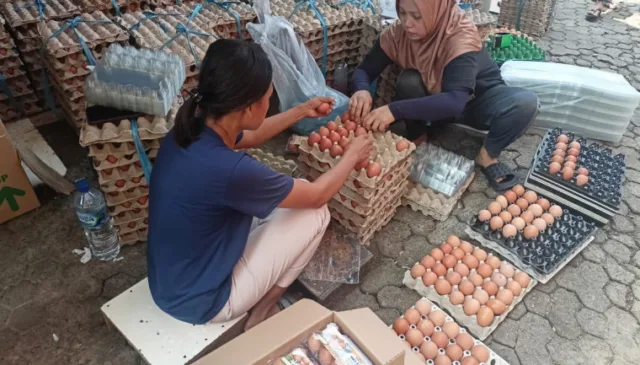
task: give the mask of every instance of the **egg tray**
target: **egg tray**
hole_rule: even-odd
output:
[[[59,92],[54,92],[55,98],[57,102],[56,106],[59,106],[68,122],[76,128],[76,130],[81,130],[87,122],[86,112],[85,109],[80,108],[80,110],[71,110],[67,103],[69,102],[61,97]]]
[[[143,242],[147,241],[148,229],[143,227],[142,229],[124,234],[119,234],[120,240],[120,245],[129,245],[134,244],[138,242]]]
[[[363,245],[368,246],[375,233],[379,231],[391,221],[395,214],[397,207],[401,205],[399,199],[398,202],[392,206],[386,208],[388,211],[386,215],[382,216],[380,220],[371,224],[367,227],[355,227],[351,226],[351,222],[343,217],[340,217],[340,213],[333,209],[330,202],[329,210],[333,219],[347,229],[355,234],[359,242]]]
[[[371,223],[376,221],[385,215],[389,207],[395,207],[399,205],[403,191],[402,186],[400,186],[394,194],[390,194],[384,198],[384,201],[380,201],[378,205],[367,215],[363,216],[353,211],[352,207],[345,207],[342,202],[333,200],[328,203],[335,210],[337,215],[344,219],[347,219],[349,223],[352,227],[367,227],[371,225]]]
[[[124,202],[118,205],[112,206],[108,206],[108,210],[111,216],[116,215],[122,212],[131,210],[140,209],[148,209],[148,196],[142,196],[135,200]]]
[[[166,9],[157,9],[156,14],[160,16],[153,20],[146,19],[140,22],[145,16],[142,12],[138,12],[126,14],[116,20],[126,30],[139,23],[139,28],[129,31],[135,42],[138,47],[157,50],[163,47],[176,33],[176,27],[180,24],[187,24],[189,14],[178,16],[173,14],[172,8]],[[217,40],[218,36],[211,36],[189,35],[190,45],[185,36],[179,35],[164,48],[164,52],[177,54],[185,63],[186,69],[186,75],[190,76],[198,74],[198,69],[196,65],[203,59],[210,44]],[[195,22],[190,22],[188,26],[191,31],[207,34],[206,30],[201,28]],[[159,22],[167,30],[167,34],[158,24]],[[193,53],[195,53],[197,60],[194,58]]]
[[[30,101],[25,101],[25,102],[18,100],[18,102],[22,107],[26,111],[23,113],[14,107],[12,103],[7,103],[4,101],[0,101],[0,119],[6,122],[11,121],[18,118],[21,118],[42,112],[44,109],[44,105],[40,100]],[[32,93],[28,96],[31,97]]]
[[[509,363],[503,359],[496,353],[487,346],[479,339],[475,338],[470,334],[474,340],[474,346],[478,345],[482,345],[487,348],[489,355],[489,360],[485,363],[480,363],[480,365],[509,365]],[[437,311],[442,312],[445,316],[445,322],[454,322],[459,325],[460,329],[460,333],[468,333],[467,329],[462,326],[457,322],[442,309],[438,305],[431,303],[431,312]],[[430,302],[428,298],[423,298],[419,300],[426,300]],[[438,332],[442,331],[442,328],[438,328],[437,331]],[[430,365],[433,365],[433,362],[426,362]],[[399,336],[400,340],[404,341],[404,339]],[[389,326],[389,328],[393,329],[393,326]],[[415,305],[411,307],[415,309]],[[404,315],[400,317],[400,318],[404,318]],[[467,356],[470,354],[466,354],[463,356]]]
[[[34,92],[29,81],[28,77],[25,75],[21,75],[10,78],[4,80],[4,81],[11,92],[14,98],[16,98],[25,95],[33,94]],[[8,95],[0,92],[0,101],[3,100],[8,99]],[[4,74],[0,70],[0,74]]]
[[[25,75],[26,75],[26,68],[23,66],[17,67],[13,66],[13,67],[4,67],[2,73],[5,78],[5,79],[9,79],[20,76]]]
[[[129,201],[135,200],[143,196],[147,196],[149,193],[149,186],[139,186],[123,191],[109,192],[105,194],[105,199],[108,206],[115,206],[123,203]]]
[[[125,142],[123,143],[115,143],[93,144],[89,146],[89,156],[95,158],[104,160],[110,155],[114,156],[119,158],[137,152],[134,142]],[[158,149],[160,146],[160,140],[155,139],[153,140],[148,140],[142,141],[143,148],[147,151],[153,149]]]
[[[443,194],[436,192],[429,188],[425,188],[421,185],[410,180],[407,185],[403,197],[403,205],[408,206],[413,210],[421,213],[426,216],[430,216],[437,220],[442,221],[446,220],[454,208],[461,197],[473,180],[476,172],[472,172],[462,186],[452,197],[448,197]]]
[[[6,111],[10,109],[16,109],[14,102],[20,105],[26,105],[38,102],[38,98],[35,93],[31,93],[18,96],[14,96],[13,100],[2,94],[0,94],[1,99],[0,100],[0,111]]]
[[[112,216],[115,225],[121,226],[133,221],[137,221],[148,217],[149,214],[148,209],[134,209],[132,210],[124,211]]]
[[[435,285],[426,286],[421,278],[413,278],[411,274],[411,270],[406,270],[403,280],[403,284],[409,288],[416,291],[419,294],[436,303],[443,308],[455,318],[458,323],[464,326],[474,335],[480,339],[484,340],[495,331],[498,326],[506,319],[508,315],[524,298],[533,288],[538,283],[533,277],[527,288],[522,288],[520,296],[515,296],[512,302],[501,315],[495,315],[493,322],[488,326],[482,327],[478,324],[476,315],[469,316],[464,312],[462,304],[456,305],[451,303],[448,295],[440,295],[435,289]],[[484,282],[491,280],[488,277]],[[453,269],[449,269],[447,272],[453,271]],[[515,273],[521,271],[516,269]]]
[[[80,144],[84,147],[97,143],[107,143],[129,142],[133,141],[130,121],[126,119],[116,123],[111,122],[98,126],[86,124],[82,126],[80,137]],[[166,135],[173,126],[175,116],[179,107],[176,102],[172,107],[167,117],[149,116],[140,117],[137,119],[139,135],[141,140],[150,140],[162,138]]]
[[[584,200],[586,204],[593,203],[605,209],[609,209],[615,213],[619,210],[622,198],[622,183],[624,179],[626,167],[624,154],[618,154],[614,156],[612,150],[597,143],[588,144],[585,138],[578,138],[571,132],[564,133],[558,127],[546,133],[536,152],[530,174],[543,182],[560,195],[573,193],[578,200]],[[589,171],[589,182],[580,188],[575,184],[576,172],[570,181],[563,181],[561,172],[554,175],[549,173],[549,167],[556,143],[556,138],[563,133],[569,137],[569,142],[578,141],[581,145],[580,153],[575,167],[586,167]]]
[[[108,15],[112,15],[111,10],[115,14],[114,6],[112,0],[75,0],[75,2],[80,9],[81,13],[91,13],[95,11],[101,11]],[[128,0],[114,0],[122,13],[128,12]]]
[[[148,217],[147,217],[121,224],[116,226],[118,233],[123,235],[129,233],[135,232],[141,229],[148,229]]]
[[[42,20],[40,16],[38,7],[30,0],[17,0],[10,3],[3,4],[0,9],[10,27],[14,29],[23,25],[32,23],[36,23]],[[70,0],[41,0],[44,6],[42,9],[44,20],[57,19],[64,19],[69,18],[80,13],[80,9]]]
[[[383,208],[396,202],[398,198],[397,197],[402,195],[407,183],[407,178],[399,181],[396,185],[391,187],[382,195],[377,198],[374,205],[361,205],[356,201],[350,198],[346,194],[339,193],[333,196],[334,200],[339,203],[345,208],[352,212],[353,215],[351,219],[354,223],[359,224],[358,222],[363,222],[360,224],[365,225],[368,221],[368,217],[376,214]]]
[[[141,176],[143,172],[142,166],[140,161],[136,161],[128,165],[122,165],[118,167],[114,168],[109,168],[101,170],[97,170],[98,178],[100,185],[105,183],[111,181],[126,179]],[[153,165],[153,158],[149,160]]]
[[[105,159],[93,158],[93,167],[96,171],[100,171],[106,169],[110,169],[128,165],[132,164],[136,162],[141,161],[137,152],[132,152],[134,153],[124,155],[120,157],[113,155],[108,155]],[[145,151],[149,159],[155,159],[158,153],[158,149],[151,149]]]
[[[101,184],[100,185],[101,190],[106,193],[120,191],[124,191],[128,190],[132,188],[143,186],[148,186],[148,182],[146,180],[142,171],[141,170],[140,176],[136,176],[124,179],[115,180],[107,181]]]
[[[504,0],[500,6],[500,11],[498,19],[498,23],[508,27],[514,28],[519,24],[519,29],[536,37],[540,37],[545,34],[551,22],[555,0],[539,0],[527,1],[521,9],[520,0]],[[519,22],[516,20],[520,18]]]
[[[297,166],[294,161],[288,160],[280,156],[273,155],[258,148],[244,150],[246,153],[254,158],[260,162],[270,167],[274,170],[278,172],[282,173],[286,175],[293,176],[297,170]]]
[[[242,33],[242,39],[246,40],[252,38],[247,30],[246,25],[256,19],[256,14],[252,7],[248,4],[242,2],[232,3],[227,4],[228,10],[223,9],[221,6],[213,4],[204,4],[194,22],[211,34],[216,34],[225,39],[239,39],[238,26],[233,13],[237,14],[240,21],[240,30]],[[190,14],[198,4],[194,4],[173,5],[172,8],[182,13]],[[199,23],[200,19],[204,20]]]
[[[395,96],[396,84],[398,75],[401,71],[399,67],[395,64],[394,64],[387,67],[381,74],[379,78],[375,96],[374,101],[375,105],[378,107],[390,104],[394,100]]]

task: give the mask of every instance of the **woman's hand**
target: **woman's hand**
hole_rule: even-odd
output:
[[[371,110],[372,104],[372,97],[369,91],[365,90],[361,90],[353,94],[350,99],[349,106],[349,110],[350,116],[356,120],[356,121],[360,121],[368,115]]]
[[[373,140],[369,134],[366,134],[356,137],[348,144],[344,153],[345,157],[353,159],[354,165],[359,162],[369,159],[374,149]]]
[[[300,105],[303,114],[303,118],[317,118],[326,116],[330,114],[333,110],[335,102],[334,98],[328,97],[315,97]],[[327,103],[329,107],[327,109]]]
[[[395,119],[388,106],[384,106],[374,110],[366,116],[363,122],[364,128],[368,130],[384,132],[388,127]]]

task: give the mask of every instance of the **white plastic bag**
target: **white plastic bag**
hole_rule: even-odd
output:
[[[314,59],[294,30],[292,25],[282,16],[271,16],[269,0],[258,0],[253,4],[260,23],[256,24],[250,23],[247,28],[254,41],[259,44],[267,54],[272,64],[273,70],[273,83],[279,98],[281,111],[285,111],[305,102],[314,97],[321,96],[326,96],[334,98],[335,102],[334,108],[331,114],[322,118],[306,118],[295,124],[292,128],[298,134],[306,135],[333,120],[347,110],[349,100],[347,96],[327,86],[321,71]]]

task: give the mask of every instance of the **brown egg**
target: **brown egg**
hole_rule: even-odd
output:
[[[502,207],[499,202],[493,201],[488,205],[488,209],[489,211],[492,215],[496,215],[499,214],[502,209]]]
[[[367,177],[371,178],[379,176],[382,170],[382,169],[379,163],[377,162],[372,162],[367,168]]]
[[[447,238],[446,243],[450,244],[451,246],[455,248],[459,246],[461,242],[459,238],[457,236],[453,235],[449,235]]]
[[[444,325],[446,318],[444,312],[440,311],[432,311],[429,316],[429,320],[436,326],[442,327]]]
[[[554,163],[562,164],[564,160],[565,159],[561,156],[557,155],[553,155],[551,159],[551,162]]]
[[[511,189],[515,192],[518,197],[520,197],[525,194],[525,190],[523,186],[519,184],[517,184]]]
[[[446,274],[446,279],[453,287],[453,285],[457,285],[461,282],[462,278],[460,274],[455,271],[451,271]]]
[[[518,230],[517,229],[514,225],[510,224],[507,224],[503,227],[502,232],[503,236],[506,238],[511,238],[516,236]]]
[[[518,205],[514,204],[510,204],[512,205],[508,206],[507,211],[508,212],[513,216],[511,217],[516,217],[520,215],[522,210],[521,209]]]
[[[539,217],[543,214],[544,210],[539,204],[535,203],[529,206],[528,210],[532,212],[535,217]]]
[[[483,289],[476,289],[473,294],[473,299],[475,299],[482,305],[483,305],[488,301],[489,297],[488,293]]]
[[[328,137],[332,142],[337,143],[341,138],[340,134],[334,130],[332,130],[329,135]]]
[[[526,223],[523,218],[519,217],[515,217],[517,218],[513,218],[511,224],[515,226],[518,231],[522,231],[526,225]]]
[[[429,287],[435,284],[436,280],[438,280],[438,275],[435,273],[431,271],[427,271],[422,277],[423,283],[425,286]]]
[[[545,212],[550,207],[550,203],[547,199],[543,198],[539,198],[537,201],[537,204],[541,206]]]
[[[344,151],[342,147],[340,147],[336,142],[330,149],[330,156],[335,158],[342,155]]]
[[[477,272],[482,278],[486,278],[491,276],[493,272],[493,271],[492,267],[485,263],[481,264],[480,264],[477,270]]]
[[[487,348],[483,345],[481,344],[477,344],[479,345],[475,345],[471,350],[471,353],[473,357],[477,360],[482,363],[486,363],[489,359],[489,352]]]
[[[446,255],[451,254],[451,252],[453,249],[454,248],[450,245],[446,243],[443,243],[440,247],[440,248],[443,252]]]
[[[521,213],[520,218],[521,218],[528,224],[530,224],[535,218],[534,214],[530,211],[529,212],[528,210]]]
[[[312,352],[318,352],[322,346],[322,342],[312,335],[313,336],[310,336],[307,342],[307,345]],[[394,329],[394,334],[398,335],[397,334]]]
[[[495,216],[491,218],[490,223],[490,228],[493,230],[497,230],[503,227],[504,223],[502,219],[498,216]]]
[[[555,150],[553,155],[556,156],[563,157],[563,159],[566,154],[565,150],[557,149]]]
[[[479,212],[478,219],[482,222],[486,222],[490,220],[492,216],[490,212],[487,210],[482,210]]]
[[[444,255],[444,253],[438,248],[433,248],[430,253],[430,257],[431,255],[436,261],[440,261],[443,259]]]
[[[467,241],[462,241],[460,247],[464,252],[466,254],[470,254],[473,252],[474,248],[472,244]]]
[[[508,205],[508,201],[504,195],[500,195],[496,197],[495,201],[499,203],[500,204],[502,209],[506,209]]]
[[[452,305],[459,305],[463,303],[465,299],[465,298],[464,294],[459,291],[454,291],[449,295],[449,299]]]
[[[516,201],[516,205],[523,211],[527,209],[529,205],[529,204],[527,200],[523,198],[520,198]]]
[[[536,218],[532,223],[533,227],[534,226],[541,232],[545,231],[547,227],[547,224],[545,220],[541,218]]]
[[[557,142],[559,142],[567,144],[569,142],[569,138],[564,134],[562,134],[557,137]]]
[[[490,256],[484,261],[494,270],[499,268],[501,264],[501,260],[498,257],[494,256]]]
[[[445,255],[441,262],[447,269],[452,268],[455,266],[458,260],[452,255]]]
[[[577,172],[579,175],[583,175],[588,176],[589,174],[589,173],[588,169],[584,168],[585,167],[580,167]]]
[[[456,338],[456,344],[460,346],[464,351],[467,351],[471,349],[474,345],[474,341],[473,337],[469,334],[465,332],[464,333],[460,333]]]
[[[495,315],[499,315],[503,314],[506,310],[506,305],[502,302],[496,299],[490,299],[486,304],[486,306],[492,310]]]
[[[447,345],[449,341],[448,336],[443,332],[434,332],[434,333],[431,337],[431,341],[435,343],[438,347],[439,348],[445,348]]]
[[[567,147],[566,143],[558,142],[557,144],[556,142],[555,148],[557,149],[566,150],[567,148]]]
[[[496,282],[492,281],[487,281],[483,283],[482,288],[486,291],[489,296],[495,296],[497,293],[499,289],[498,283],[497,285]]]
[[[348,137],[349,133],[349,132],[346,128],[340,127],[337,128],[337,133],[342,137]]]
[[[334,359],[332,355],[326,348],[322,347],[319,352],[318,354],[318,358],[321,364],[322,365],[330,365],[333,363]]]
[[[347,121],[344,126],[347,130],[351,131],[355,131],[357,127],[357,124],[355,122],[351,121]]]
[[[479,362],[472,356],[467,356],[461,359],[460,365],[479,365]]]
[[[332,141],[329,139],[325,137],[324,137],[320,140],[319,145],[319,147],[320,151],[324,151],[330,149],[333,145]]]
[[[411,272],[411,274],[414,279],[421,277],[423,276],[426,271],[426,269],[420,264],[416,264],[412,267]]]
[[[514,297],[513,292],[505,288],[506,289],[500,289],[496,295],[496,299],[500,300],[502,302],[507,306],[511,305],[512,302]]]
[[[529,204],[532,204],[536,202],[538,198],[536,193],[534,191],[530,190],[528,191],[526,191],[523,197],[527,200]]]
[[[434,258],[429,255],[427,255],[422,258],[421,263],[426,269],[430,269],[435,265],[436,261]]]
[[[549,166],[549,173],[553,175],[554,175],[560,171],[562,167],[560,163],[556,162],[551,162]]]
[[[549,226],[553,224],[554,222],[554,217],[549,213],[544,213],[541,217],[546,223]]]
[[[507,283],[507,277],[501,273],[499,272],[494,272],[494,273],[491,278],[492,281],[497,284],[498,287],[504,287]]]
[[[555,218],[561,217],[563,213],[562,209],[560,206],[556,205],[552,205],[549,209],[549,213]]]
[[[513,203],[517,200],[517,196],[516,193],[511,190],[504,192],[505,199],[506,198],[508,202],[509,203]]]
[[[575,141],[574,141],[570,143],[569,147],[572,149],[580,150],[581,146],[579,142]]]
[[[465,277],[469,275],[470,270],[468,266],[462,262],[463,263],[458,263],[454,268],[454,272],[458,273],[461,277]],[[473,257],[474,256],[468,255],[464,257]]]
[[[581,186],[583,186],[587,184],[589,180],[588,176],[584,175],[578,175],[576,179],[576,185]]]
[[[508,282],[505,288],[511,291],[514,295],[514,296],[518,296],[520,295],[522,291],[522,287],[517,281],[513,280]]]
[[[562,169],[562,176],[563,180],[567,181],[571,180],[574,174],[574,170],[570,167],[566,167]]]
[[[524,230],[524,237],[528,239],[532,239],[536,238],[539,234],[539,230],[536,226],[532,225],[528,225]]]
[[[478,267],[479,263],[479,262],[478,258],[473,255],[465,255],[462,259],[462,263],[466,265],[469,269],[474,269]]]
[[[450,294],[452,287],[451,289],[451,284],[445,279],[438,279],[435,284],[435,288],[439,295],[446,295]]]
[[[401,334],[405,334],[409,329],[410,325],[408,321],[406,319],[402,318],[397,318],[394,322],[393,327],[394,331],[399,335]]]
[[[448,321],[450,322],[446,322],[442,327],[442,330],[449,338],[454,339],[458,335],[460,331],[460,327],[457,323],[453,321]]]
[[[436,263],[432,269],[433,272],[439,277],[441,277],[445,275],[447,270],[447,268],[441,263]]]
[[[482,306],[478,311],[476,315],[477,323],[482,327],[486,327],[493,323],[494,317],[494,311],[486,306]]]
[[[463,308],[464,312],[466,315],[471,316],[477,313],[480,308],[480,304],[476,299],[472,298],[467,298],[464,303]]]
[[[430,313],[432,304],[429,300],[425,299],[421,299],[416,302],[415,307],[421,315],[426,315]]]
[[[515,270],[513,266],[509,263],[505,261],[504,260],[501,264],[499,271],[502,274],[507,278],[512,278],[515,272]]]
[[[325,127],[320,127],[318,133],[319,131],[319,135],[323,137],[328,137],[330,135],[330,131],[329,129]]]
[[[567,155],[569,156],[565,156],[565,162],[570,161],[568,162],[577,163],[577,157],[575,156]]]
[[[452,251],[452,254],[456,259],[461,260],[465,255],[465,253],[459,246]]]
[[[411,328],[413,329],[408,330],[405,336],[406,340],[412,347],[419,346],[424,340],[424,336],[420,330]]]
[[[417,325],[417,329],[421,331],[424,336],[430,336],[433,334],[434,330],[434,326],[430,320],[426,319],[427,320],[423,320]]]
[[[419,352],[419,348],[416,347],[412,349],[414,353],[419,359],[420,362],[422,363],[426,363],[426,358]],[[333,362],[335,363],[331,365],[338,365],[338,363],[337,362]],[[307,365],[306,363],[305,365]]]
[[[574,148],[570,148],[567,152],[567,154],[573,156],[578,157],[580,153],[580,150]]]
[[[458,361],[462,358],[463,354],[463,351],[461,347],[455,344],[451,344],[447,346],[446,351],[446,356],[447,356],[453,361]]]
[[[471,295],[475,290],[475,285],[469,280],[464,279],[460,284],[459,283],[458,289],[464,296]]]
[[[570,168],[575,170],[576,164],[573,162],[569,161],[565,161],[565,164],[564,162],[563,167],[570,167]]]
[[[451,359],[448,356],[444,355],[440,355],[435,359],[434,364],[435,365],[451,365],[452,363]]]
[[[527,288],[528,287],[530,282],[530,278],[529,275],[523,272],[517,272],[519,273],[515,274],[513,280],[517,281],[523,288]]]
[[[404,314],[404,318],[412,325],[416,325],[420,320],[421,316],[420,312],[416,309],[414,308],[410,308],[406,310]]]
[[[401,152],[409,148],[409,142],[403,139],[397,142],[396,147],[397,151]]]
[[[475,249],[474,247],[473,256],[475,257],[480,261],[482,261],[486,259],[487,255],[486,251],[481,248],[477,247]]]
[[[434,342],[430,341],[428,342],[424,342],[420,347],[420,353],[427,359],[434,359],[438,354],[438,347]]]

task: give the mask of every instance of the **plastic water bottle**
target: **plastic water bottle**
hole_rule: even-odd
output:
[[[77,189],[74,199],[76,214],[82,226],[91,251],[92,257],[102,260],[111,260],[117,257],[120,251],[120,247],[118,233],[113,224],[113,220],[109,215],[104,197],[100,191],[90,186],[86,179],[82,178],[74,182]]]

